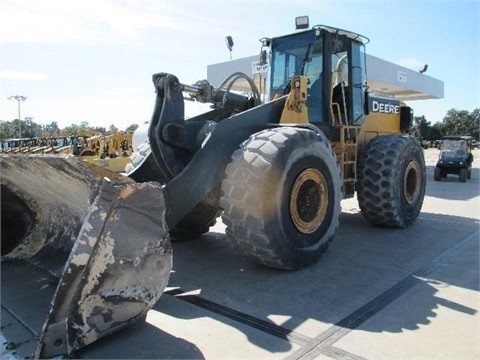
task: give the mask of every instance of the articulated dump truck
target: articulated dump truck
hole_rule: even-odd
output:
[[[131,157],[132,163],[123,174],[112,173],[76,158],[1,155],[2,251],[2,332],[19,356],[46,358],[67,355],[145,316],[164,291],[172,266],[172,240],[197,237],[207,232],[221,214],[227,236],[243,256],[263,265],[292,271],[315,263],[332,240],[338,226],[341,200],[356,195],[364,218],[374,225],[401,229],[412,225],[421,210],[425,191],[425,167],[422,148],[412,136],[413,111],[394,97],[367,91],[364,45],[369,41],[361,35],[340,29],[319,25],[284,36],[262,39],[261,64],[268,63],[270,71],[265,93],[260,94],[254,82],[244,73],[233,73],[217,88],[202,80],[193,85],[182,84],[176,76],[164,73],[153,74],[156,100],[146,142]],[[211,110],[185,121],[184,108],[186,99],[211,104]],[[240,93],[234,87],[241,79],[251,90]],[[23,338],[12,331],[15,326],[23,327]]]

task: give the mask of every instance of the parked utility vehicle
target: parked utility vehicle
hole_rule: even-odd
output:
[[[440,148],[440,152],[436,167],[434,171],[434,181],[441,181],[442,178],[446,178],[448,174],[454,174],[459,176],[459,182],[466,182],[466,180],[471,178],[471,171],[473,159],[473,155],[471,149],[472,138],[469,136],[446,136],[442,138],[442,143]]]

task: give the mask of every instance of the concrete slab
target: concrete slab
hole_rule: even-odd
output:
[[[40,269],[29,263],[23,260],[18,260],[1,264],[1,284],[2,288],[1,297],[1,332],[8,340],[14,349],[17,356],[22,357],[32,356],[35,352],[38,342],[38,337],[42,330],[43,324],[50,308],[50,303],[54,293],[58,280],[45,270]]]
[[[446,359],[480,359],[479,316],[479,280],[478,241],[472,240],[457,252],[443,262],[425,277],[419,278],[418,284],[383,310],[361,325],[356,331],[352,332],[334,345],[369,359],[401,358]],[[393,324],[399,324],[402,329],[400,333],[393,331],[372,332],[372,329],[391,328]],[[427,310],[429,315],[413,329],[405,325],[425,316]],[[432,308],[430,299],[434,299],[435,306]]]
[[[299,346],[244,324],[235,324],[235,321],[204,309],[172,296],[164,295],[157,304],[154,309],[149,312],[144,323],[140,323],[119,332],[111,337],[103,339],[76,353],[75,358],[99,358],[106,359],[137,358],[150,359],[154,358],[185,359],[202,359],[223,358],[231,354],[243,358],[281,358],[285,351],[297,350]],[[253,338],[259,345],[243,346]]]

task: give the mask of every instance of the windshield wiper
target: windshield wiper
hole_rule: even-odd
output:
[[[302,69],[302,73],[307,62],[311,62],[312,58],[313,49],[312,44],[312,42],[309,42],[304,58],[300,65],[297,68],[292,76],[298,75],[300,71],[300,69]],[[291,88],[291,77],[288,82],[283,91],[284,95],[290,92]]]

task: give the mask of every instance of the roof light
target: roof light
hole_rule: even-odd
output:
[[[295,18],[296,30],[309,28],[309,17],[307,16],[299,16]]]

